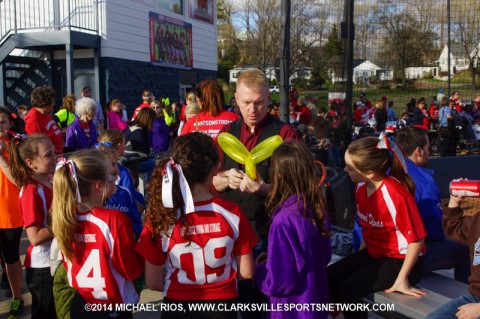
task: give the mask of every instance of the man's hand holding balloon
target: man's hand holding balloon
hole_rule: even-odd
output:
[[[228,187],[232,189],[239,189],[245,175],[243,171],[233,168],[229,170],[224,172],[224,176],[227,180],[228,182]]]
[[[243,192],[254,193],[267,196],[269,185],[257,174],[255,165],[270,157],[276,148],[283,143],[283,139],[277,135],[269,138],[256,145],[250,153],[243,144],[234,136],[228,133],[222,133],[218,135],[217,140],[224,153],[235,161],[245,166],[245,173],[242,172],[236,169],[231,169],[223,173],[223,177],[228,180],[228,186],[232,189],[239,189]]]
[[[257,179],[253,180],[246,174],[245,173],[242,181],[240,185],[240,189],[242,192],[255,193],[259,195],[265,196],[268,194],[269,188],[269,184],[265,183],[261,176],[257,174]]]

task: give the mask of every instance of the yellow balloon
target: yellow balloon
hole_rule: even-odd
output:
[[[254,147],[250,153],[251,154],[253,163],[256,164],[270,157],[273,153],[275,149],[283,143],[283,140],[281,136],[277,135],[275,135],[263,141],[259,144]]]
[[[257,179],[256,178],[256,169],[255,164],[252,160],[252,159],[251,155],[249,155],[246,160],[245,163],[245,173],[253,180]]]
[[[231,158],[235,161],[241,164],[245,164],[245,159],[251,155],[246,148],[236,137],[229,133],[224,132],[218,135],[217,139],[218,143],[224,152]]]
[[[283,139],[278,135],[270,137],[259,144],[250,152],[246,148],[236,137],[229,133],[224,132],[218,135],[217,140],[219,145],[226,154],[235,161],[245,165],[245,172],[252,180],[256,180],[256,169],[255,165],[260,162],[271,156],[276,148],[283,143]]]

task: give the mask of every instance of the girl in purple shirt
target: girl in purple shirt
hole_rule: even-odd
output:
[[[289,141],[281,145],[272,155],[270,171],[271,181],[271,187],[266,203],[266,210],[272,217],[268,238],[268,255],[262,254],[257,259],[255,282],[258,288],[269,297],[271,307],[276,309],[268,314],[268,318],[298,318],[302,319],[311,318],[327,318],[327,312],[322,312],[312,304],[329,303],[326,269],[331,257],[331,249],[328,220],[325,211],[325,198],[318,186],[318,177],[312,154],[304,144],[296,141]],[[286,304],[294,304],[299,305],[299,309],[285,309],[281,307]]]

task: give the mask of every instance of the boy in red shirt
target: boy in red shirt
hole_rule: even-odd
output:
[[[31,96],[31,103],[32,107],[25,117],[25,130],[28,135],[31,135],[37,133],[42,133],[48,136],[48,137],[52,142],[55,148],[55,154],[63,154],[63,140],[62,131],[53,119],[51,115],[55,104],[56,92],[52,87],[44,85],[33,90]]]

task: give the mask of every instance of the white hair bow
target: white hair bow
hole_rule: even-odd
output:
[[[379,137],[379,141],[377,145],[377,149],[388,149],[392,151],[395,156],[400,162],[405,173],[406,174],[408,174],[408,171],[405,159],[402,152],[394,142],[389,140],[384,131],[382,131]]]
[[[66,160],[65,158],[61,157],[60,157],[57,162],[55,171],[64,166],[68,166],[70,173],[71,173],[76,185],[76,192],[77,202],[79,203],[81,202],[81,198],[79,190],[79,186],[75,167],[75,163],[71,160]]]
[[[192,194],[188,183],[179,164],[175,163],[173,159],[170,159],[165,166],[164,169],[162,184],[162,202],[164,207],[169,208],[174,208],[173,199],[173,194],[172,190],[173,182],[173,169],[175,168],[179,176],[179,181],[181,192],[185,206],[185,213],[187,214],[195,211],[194,204]]]

